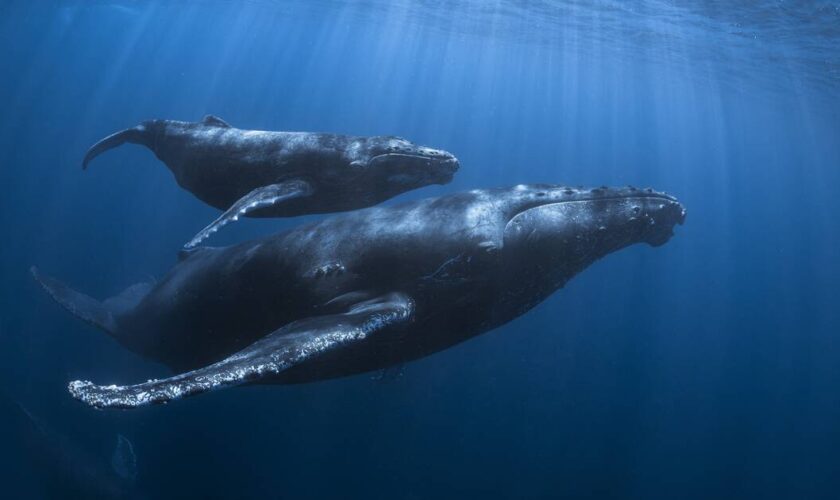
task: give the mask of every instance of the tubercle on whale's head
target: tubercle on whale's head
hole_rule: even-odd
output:
[[[383,136],[367,139],[365,146],[366,162],[354,162],[368,170],[378,178],[385,180],[389,186],[400,191],[417,188],[432,184],[445,184],[451,181],[460,166],[458,159],[450,153],[445,151],[417,145],[399,137]]]
[[[525,200],[512,210],[504,230],[504,249],[513,262],[523,261],[544,270],[557,270],[570,277],[601,257],[635,243],[646,243],[652,246],[664,245],[673,235],[673,227],[684,223],[686,210],[674,197],[648,189],[603,187],[587,189],[547,186],[520,187],[526,193],[519,198]]]

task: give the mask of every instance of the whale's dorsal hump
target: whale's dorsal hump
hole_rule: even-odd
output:
[[[225,128],[233,128],[229,124],[222,119],[216,116],[212,115],[207,115],[202,119],[202,123],[209,126],[213,126]]]
[[[203,246],[199,246],[201,247],[183,248],[177,253],[178,262],[181,262],[191,257],[208,251],[216,250],[220,247]]]

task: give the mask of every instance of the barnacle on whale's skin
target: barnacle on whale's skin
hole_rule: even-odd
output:
[[[158,284],[131,287],[115,301],[97,302],[34,270],[33,275],[54,299],[80,318],[108,332],[125,346],[171,366],[179,375],[132,385],[97,385],[82,380],[70,383],[71,395],[96,408],[130,408],[167,402],[216,389],[248,383],[300,383],[380,370],[435,353],[499,326],[527,312],[599,258],[638,242],[658,247],[672,238],[674,226],[684,223],[685,209],[671,196],[649,190],[598,187],[590,189],[524,184],[505,189],[475,190],[388,207],[375,207],[334,217],[232,247],[200,250],[196,257],[184,258]],[[120,310],[109,309],[111,303],[123,304]]]

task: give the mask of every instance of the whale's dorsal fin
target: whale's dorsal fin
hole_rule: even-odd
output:
[[[202,120],[202,123],[209,126],[215,126],[225,128],[233,128],[229,124],[222,119],[216,116],[207,114]]]
[[[220,247],[202,246],[196,246],[198,247],[182,248],[178,253],[178,262],[181,262],[195,255],[208,251],[212,250],[216,250]]]
[[[178,262],[182,262],[194,254],[202,248],[200,246],[195,248],[183,248],[178,251],[177,258]]]
[[[323,304],[323,307],[330,311],[335,310],[346,310],[350,305],[362,302],[370,299],[374,296],[370,291],[364,290],[358,290],[343,294],[337,297],[335,297]]]
[[[387,334],[389,329],[409,323],[413,317],[414,301],[402,293],[389,293],[372,300],[356,304],[343,313],[311,317],[293,322],[271,333],[231,356],[214,364],[162,380],[154,380],[130,386],[98,386],[86,381],[70,382],[69,391],[77,399],[96,408],[132,408],[154,404],[166,403],[180,398],[227,387],[270,380],[285,371],[329,353],[333,353],[357,344],[372,336]]]

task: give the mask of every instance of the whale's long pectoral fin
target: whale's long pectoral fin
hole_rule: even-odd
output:
[[[76,399],[96,408],[134,408],[152,404],[158,404],[216,389],[269,379],[284,371],[325,354],[362,342],[369,337],[411,321],[414,308],[413,301],[403,294],[393,293],[375,299],[357,304],[344,313],[314,317],[297,321],[277,330],[234,355],[212,365],[166,379],[127,386],[98,386],[86,381],[74,381],[69,384],[69,390]]]
[[[225,212],[191,239],[183,248],[188,250],[196,246],[224,226],[255,210],[278,204],[291,199],[310,195],[313,189],[307,182],[300,180],[295,180],[287,182],[265,186],[255,189],[237,201]]]

